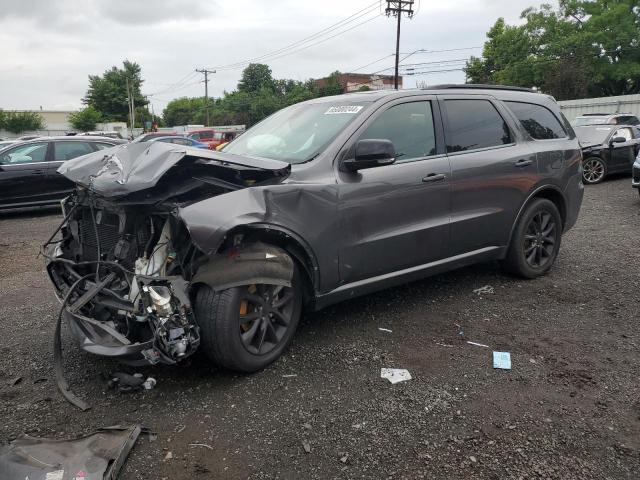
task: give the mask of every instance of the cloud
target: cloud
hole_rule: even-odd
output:
[[[202,67],[212,68],[261,56],[290,44],[330,26],[370,4],[374,0],[359,0],[346,3],[339,0],[327,0],[323,2],[236,0],[229,2],[206,0],[0,0],[0,44],[2,48],[0,67],[0,108],[51,108],[55,105],[78,105],[86,92],[89,74],[100,74],[127,58],[140,64],[145,81],[143,93],[161,92],[153,100],[157,112],[173,97],[203,95],[202,76],[195,75],[176,86],[176,82]],[[483,45],[487,31],[500,15],[510,22],[519,21],[520,11],[537,1],[525,0],[461,0],[457,2],[434,2],[422,0],[421,9],[413,20],[402,20],[401,52],[412,52],[418,49],[440,50]],[[395,24],[392,18],[381,17],[349,32],[307,49],[268,62],[275,77],[302,80],[322,77],[335,70],[350,71],[385,56],[389,57],[361,71],[369,73],[392,67],[395,42]],[[210,77],[209,93],[215,97],[235,88],[242,70],[219,70]],[[467,51],[415,54],[410,61],[423,62],[458,59],[480,54],[481,49]],[[464,81],[461,71],[406,77],[405,86],[413,86],[416,79],[426,79],[432,84]]]

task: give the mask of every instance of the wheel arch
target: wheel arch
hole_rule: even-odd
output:
[[[320,269],[315,253],[307,242],[299,235],[288,228],[273,224],[265,223],[252,223],[234,227],[226,233],[224,241],[215,253],[219,254],[239,243],[244,244],[261,244],[274,246],[286,252],[292,259],[300,271],[303,284],[304,304],[312,302],[315,298],[320,285]]]
[[[530,193],[519,209],[511,228],[508,247],[511,244],[516,227],[522,215],[528,206],[535,200],[539,198],[543,198],[551,201],[558,209],[561,218],[563,231],[567,222],[567,201],[560,188],[554,185],[545,185],[539,187]]]

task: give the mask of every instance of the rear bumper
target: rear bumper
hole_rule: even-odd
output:
[[[582,203],[584,194],[584,186],[582,182],[582,173],[580,169],[578,173],[572,176],[567,185],[564,192],[564,196],[566,200],[567,205],[564,231],[567,231],[573,227],[577,221]]]

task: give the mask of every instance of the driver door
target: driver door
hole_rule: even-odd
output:
[[[634,138],[634,135],[630,127],[624,127],[616,130],[611,137],[611,139],[619,137],[625,138],[625,143],[611,143],[611,150],[610,171],[630,171],[635,160],[635,153],[638,140]]]
[[[50,199],[51,193],[47,187],[47,181],[48,167],[47,160],[50,153],[50,142],[46,141],[30,142],[26,144],[20,144],[4,151],[0,155],[0,206],[8,207],[16,205],[45,203]]]
[[[417,96],[397,100],[378,110],[354,135],[354,141],[346,155],[350,155],[356,141],[364,139],[387,139],[393,143],[397,155],[395,163],[354,172],[338,171],[339,205],[340,219],[343,226],[343,238],[339,255],[341,283],[351,283],[425,264],[447,257],[450,237],[450,199],[449,182],[451,171],[449,160],[443,151],[441,123],[437,103],[433,96]]]

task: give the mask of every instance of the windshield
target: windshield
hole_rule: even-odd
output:
[[[603,144],[610,133],[614,127],[612,126],[606,126],[587,126],[579,127],[575,128],[576,134],[581,144]]]
[[[311,160],[323,150],[338,134],[360,114],[368,102],[343,102],[341,103],[317,103],[293,105],[277,112],[249,130],[227,146],[224,151],[228,153],[280,160],[293,164]]]

